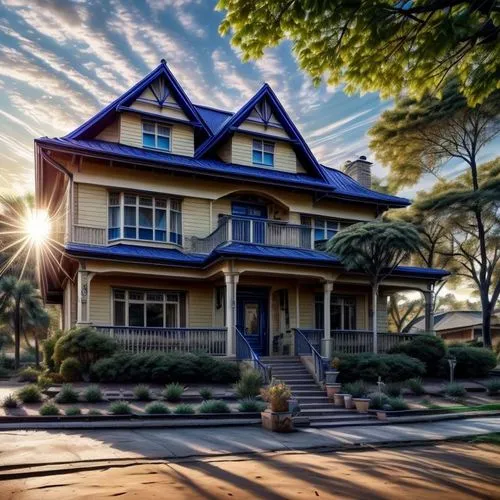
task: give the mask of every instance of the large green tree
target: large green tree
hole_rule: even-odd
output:
[[[416,250],[420,244],[420,236],[412,224],[401,222],[387,222],[378,220],[373,222],[354,224],[338,232],[332,239],[327,242],[326,250],[338,257],[347,269],[362,272],[368,276],[372,289],[372,316],[373,338],[373,350],[377,353],[377,308],[379,288],[381,282],[393,273],[395,269],[408,255]]]
[[[380,91],[383,97],[398,95],[403,89],[419,99],[426,91],[436,92],[450,75],[456,76],[460,84],[460,89],[472,106],[481,102],[498,87],[500,72],[500,47],[498,41],[500,26],[500,6],[496,0],[467,1],[462,0],[252,0],[218,0],[217,9],[225,11],[225,17],[219,28],[221,35],[232,34],[231,43],[241,50],[244,60],[261,57],[266,48],[275,46],[284,40],[290,40],[300,67],[311,75],[316,84],[325,76],[330,84],[345,83],[346,92],[369,91]]]

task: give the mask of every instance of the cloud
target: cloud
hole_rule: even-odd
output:
[[[6,118],[12,122],[13,123],[20,126],[25,130],[31,135],[34,137],[38,137],[42,134],[41,133],[33,128],[24,121],[18,118],[7,112],[0,109],[0,115]]]
[[[368,109],[358,113],[353,114],[341,119],[334,122],[328,125],[315,130],[307,135],[309,139],[313,139],[317,137],[320,137],[328,133],[341,127],[346,124],[351,122],[364,115],[372,111],[375,108],[368,108]]]

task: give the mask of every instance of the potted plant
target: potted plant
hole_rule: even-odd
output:
[[[263,427],[274,432],[289,432],[293,431],[292,411],[290,411],[289,401],[291,397],[291,392],[288,386],[282,382],[273,380],[267,388],[261,390],[262,398],[269,403],[270,407],[261,413],[262,423]]]
[[[368,396],[368,389],[363,381],[358,381],[351,384],[350,389],[353,401],[357,411],[360,413],[367,413],[368,411],[370,400],[367,396]]]
[[[351,382],[346,384],[342,386],[342,391],[344,394],[344,404],[346,409],[353,409],[355,408],[352,395],[352,386]]]
[[[332,370],[326,371],[325,374],[325,382],[327,386],[333,384],[335,384],[338,376],[339,372],[338,368],[340,363],[340,358],[336,357],[332,360],[331,364]]]

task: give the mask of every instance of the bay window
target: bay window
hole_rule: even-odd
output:
[[[182,223],[181,200],[160,196],[137,195],[130,193],[121,193],[113,192],[109,194],[108,215],[108,237],[110,241],[122,238],[127,239],[146,241],[169,242],[182,245]],[[168,234],[167,221],[170,220],[170,231]]]

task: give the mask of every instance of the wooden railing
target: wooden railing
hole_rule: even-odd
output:
[[[264,383],[269,383],[271,378],[271,374],[270,367],[265,366],[260,360],[258,355],[252,348],[247,340],[237,327],[236,329],[236,355],[237,359],[241,360],[250,361],[254,370],[258,371],[261,375],[262,379]]]
[[[97,326],[97,330],[107,334],[114,338],[124,350],[135,353],[152,351],[161,352],[201,352],[216,356],[226,356],[227,329],[223,328],[161,328],[139,327],[105,326]]]
[[[322,383],[325,378],[325,365],[327,360],[321,356],[320,352],[314,347],[303,332],[299,329],[295,329],[295,355],[300,356],[311,356],[314,370],[314,378],[318,383]]]
[[[311,227],[307,226],[291,224],[284,222],[265,219],[257,219],[227,216],[220,223],[217,229],[205,238],[200,238],[194,237],[191,241],[191,251],[198,253],[209,253],[222,243],[229,242],[243,242],[286,247],[311,249],[314,248],[313,231]]]
[[[73,236],[72,241],[76,243],[82,243],[92,245],[107,245],[107,230],[103,228],[90,227],[86,226],[78,225],[73,225]]]

